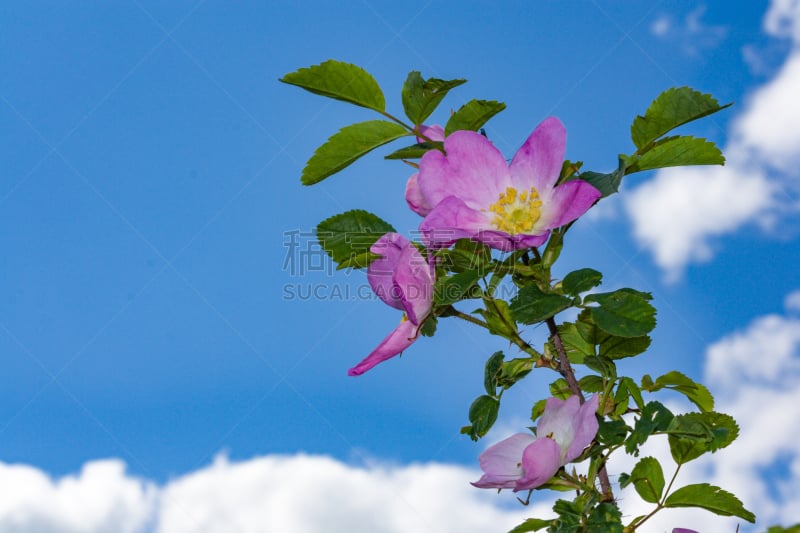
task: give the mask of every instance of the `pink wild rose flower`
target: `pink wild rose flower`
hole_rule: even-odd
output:
[[[526,433],[516,434],[486,449],[479,457],[479,462],[484,474],[478,481],[471,484],[479,488],[507,488],[516,491],[533,489],[545,483],[556,474],[562,466],[576,459],[593,440],[600,426],[595,415],[598,405],[598,396],[596,395],[581,405],[577,396],[572,396],[566,400],[549,398],[536,430],[537,436]]]
[[[460,238],[471,238],[503,251],[527,248],[544,244],[551,230],[575,220],[587,211],[602,194],[588,182],[576,179],[554,186],[560,175],[566,144],[566,129],[557,118],[552,117],[543,121],[533,132],[508,164],[498,149],[484,136],[472,131],[456,131],[445,138],[444,143],[446,155],[437,150],[428,151],[421,159],[418,173],[409,180],[406,191],[406,198],[411,209],[425,217],[420,226],[426,245],[438,247],[448,246]]]
[[[406,199],[409,206],[412,210],[422,216],[427,215],[430,211],[430,207],[427,203],[426,199],[422,197],[417,184],[418,173],[414,173],[409,179],[406,186]],[[443,126],[438,125],[426,126],[425,124],[415,127],[418,132],[433,141],[444,141],[445,137]],[[426,142],[424,138],[416,137],[418,143]]]
[[[399,354],[411,345],[418,338],[420,326],[430,313],[432,306],[434,277],[433,271],[418,250],[408,239],[397,233],[387,233],[381,237],[371,246],[370,251],[382,257],[372,262],[368,268],[368,280],[374,292],[387,304],[404,312],[400,324],[364,359],[348,371],[349,376],[358,376],[380,363]]]

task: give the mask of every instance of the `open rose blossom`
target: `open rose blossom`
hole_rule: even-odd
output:
[[[502,154],[486,137],[471,131],[456,131],[445,138],[444,145],[446,155],[437,150],[429,150],[421,159],[418,173],[408,181],[405,197],[412,210],[425,217],[420,226],[426,245],[439,247],[448,246],[460,238],[471,238],[497,249],[507,251],[541,245],[546,241],[551,230],[575,220],[587,211],[602,195],[590,183],[577,179],[555,186],[560,174],[566,145],[566,129],[557,118],[551,117],[541,123],[517,152],[509,165]]]
[[[480,488],[508,488],[516,491],[533,489],[545,483],[554,476],[561,467],[577,458],[592,441],[597,433],[599,426],[595,413],[598,407],[598,396],[596,395],[581,405],[577,396],[572,396],[566,400],[549,398],[536,430],[537,436],[526,433],[516,434],[490,447],[479,456],[479,462],[484,474],[478,481],[471,484]]]
[[[374,292],[387,304],[404,312],[400,324],[363,360],[348,371],[348,375],[354,376],[360,375],[380,363],[399,354],[411,345],[418,337],[420,327],[431,311],[433,294],[433,272],[424,258],[417,249],[408,239],[396,233],[387,233],[381,237],[371,246],[370,251],[382,257],[372,262],[368,268],[368,280]]]

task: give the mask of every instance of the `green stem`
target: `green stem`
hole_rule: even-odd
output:
[[[641,520],[634,525],[625,528],[626,533],[633,532],[640,526],[665,507],[664,503],[677,477],[682,465],[679,463],[667,487],[661,500],[653,510]]]

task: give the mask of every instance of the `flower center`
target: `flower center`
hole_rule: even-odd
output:
[[[489,206],[489,211],[495,214],[492,222],[497,229],[511,235],[515,235],[529,233],[541,216],[541,209],[542,203],[538,191],[533,187],[528,191],[519,192],[513,187],[507,187],[505,191],[501,193],[497,201]]]

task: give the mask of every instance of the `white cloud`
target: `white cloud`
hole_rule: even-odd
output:
[[[79,474],[55,481],[39,470],[30,466],[0,464],[0,532],[9,533],[136,533],[147,525],[155,510],[156,492],[154,485],[126,475],[124,462],[113,460],[87,462]]]
[[[211,465],[169,482],[161,487],[126,474],[124,465],[119,459],[88,462],[79,475],[54,480],[42,471],[29,466],[0,464],[0,531],[7,533],[239,533],[346,531],[357,533],[403,533],[408,531],[486,533],[510,529],[531,515],[548,516],[551,505],[540,504],[522,508],[509,493],[499,497],[495,492],[476,489],[469,484],[480,476],[477,470],[455,465],[431,464],[351,466],[328,457],[299,454],[288,456],[266,456],[240,462],[232,462],[219,455]]]
[[[724,149],[727,159],[726,167],[693,167],[665,169],[657,172],[653,178],[632,190],[624,199],[625,209],[633,225],[634,236],[641,245],[651,251],[657,264],[665,271],[668,281],[677,279],[688,263],[708,261],[712,257],[715,239],[755,224],[768,231],[783,215],[798,208],[796,179],[800,162],[800,106],[796,106],[796,95],[800,93],[800,48],[791,53],[774,77],[748,95],[743,109],[732,123],[728,144]],[[784,21],[790,16],[800,17],[796,2],[775,0],[765,21],[766,30],[775,35],[795,31],[800,25],[800,18],[794,18],[793,26],[769,20]]]

